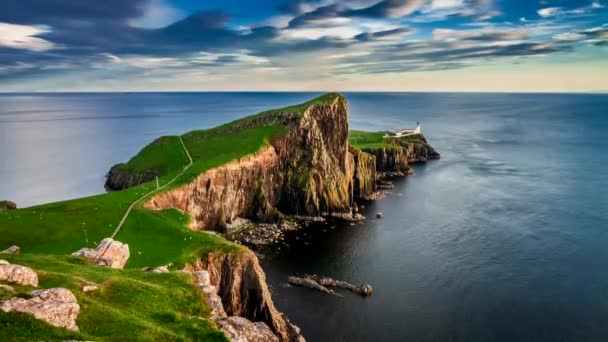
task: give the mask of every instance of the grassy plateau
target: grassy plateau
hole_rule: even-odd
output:
[[[128,189],[94,196],[14,210],[0,211],[0,251],[14,244],[21,247],[21,255],[0,257],[14,263],[32,267],[40,276],[40,288],[63,287],[70,289],[77,297],[82,309],[78,318],[80,333],[73,333],[47,325],[26,315],[0,312],[0,341],[27,340],[150,340],[169,341],[188,340],[225,341],[225,336],[205,320],[191,319],[192,316],[206,317],[208,309],[186,275],[174,273],[162,274],[149,274],[139,271],[143,267],[164,265],[171,262],[178,268],[213,251],[232,251],[240,247],[214,234],[187,229],[188,216],[176,210],[154,211],[136,205],[116,237],[119,241],[130,244],[130,258],[124,270],[111,270],[87,264],[83,259],[67,256],[83,247],[95,247],[101,239],[110,236],[128,207],[139,198],[157,188],[154,181]],[[193,160],[193,164],[169,188],[185,184],[203,172],[255,152],[287,131],[284,118],[298,117],[311,105],[326,103],[339,95],[329,94],[299,105],[264,112],[211,129],[192,131],[181,137]],[[163,186],[181,172],[189,162],[178,136],[167,136],[157,139],[120,167],[129,172],[154,172]],[[82,284],[88,281],[100,284],[100,290],[87,294],[81,291]],[[25,296],[31,289],[16,287],[20,296]],[[0,289],[0,300],[14,295]]]

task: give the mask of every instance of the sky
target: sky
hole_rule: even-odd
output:
[[[0,2],[0,92],[25,91],[481,91],[514,92],[608,92],[608,0],[246,0],[199,1],[185,0],[4,0]]]

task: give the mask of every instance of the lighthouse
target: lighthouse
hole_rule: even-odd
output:
[[[417,125],[414,132],[416,134],[421,134],[421,126],[420,122],[417,122]]]

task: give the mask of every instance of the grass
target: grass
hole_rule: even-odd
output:
[[[157,139],[152,143],[148,145],[143,149],[126,164],[120,164],[119,169],[138,174],[151,173],[157,176],[164,183],[170,180],[169,176],[178,173],[182,168],[188,164],[188,159],[177,136],[165,136]]]
[[[395,148],[398,146],[409,143],[422,143],[421,135],[411,135],[398,138],[391,137],[387,138],[383,136],[394,134],[391,132],[377,132],[355,131],[349,131],[349,143],[354,146],[360,149],[387,148]]]
[[[148,274],[138,270],[143,267],[164,265],[170,262],[178,267],[219,250],[229,252],[242,248],[217,235],[188,230],[188,216],[176,210],[154,211],[138,206],[132,212],[115,239],[129,244],[131,255],[124,271],[117,271],[86,264],[82,259],[67,256],[83,247],[95,247],[101,239],[110,236],[127,209],[135,200],[156,188],[155,182],[149,182],[129,189],[90,197],[20,209],[0,212],[0,251],[14,244],[21,247],[22,256],[1,256],[11,262],[30,266],[40,274],[40,288],[61,286],[71,289],[77,297],[82,310],[78,320],[81,332],[73,333],[51,327],[26,315],[0,313],[0,340],[122,340],[126,339],[143,340],[191,340],[224,341],[225,337],[203,320],[189,319],[190,316],[206,316],[207,309],[185,275],[177,274]],[[181,136],[193,159],[193,164],[171,187],[186,183],[205,171],[255,152],[288,131],[282,120],[258,120],[279,113],[287,113],[296,117],[312,104],[324,104],[339,95],[329,94],[303,104],[265,112],[209,130],[194,131]],[[155,172],[164,184],[174,177],[189,162],[177,136],[166,136],[154,141],[120,168],[137,173]],[[89,294],[82,293],[80,289],[85,280],[101,284],[100,291]],[[0,299],[13,295],[0,290]],[[17,288],[20,294],[25,295],[30,289]]]
[[[193,289],[189,275],[180,273],[154,274],[132,270],[122,271],[87,265],[82,259],[65,256],[27,254],[18,256],[7,255],[2,257],[12,263],[26,265],[34,269],[39,274],[39,288],[63,287],[72,291],[76,297],[81,308],[77,321],[81,332],[72,332],[50,326],[27,315],[15,313],[8,314],[0,311],[0,341],[67,340],[69,339],[104,341],[130,340],[137,341],[226,341],[226,337],[208,321],[190,317],[208,317],[209,311],[199,293]],[[81,289],[86,282],[96,283],[100,289],[86,294]],[[22,295],[34,289],[10,284]],[[14,295],[6,292],[0,292],[0,299],[5,299]]]

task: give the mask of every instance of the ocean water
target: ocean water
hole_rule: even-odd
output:
[[[608,95],[522,94],[366,93],[348,93],[351,129],[392,130],[420,121],[426,137],[441,154],[443,159],[416,166],[416,175],[395,181],[396,188],[381,201],[364,203],[367,220],[359,224],[331,222],[289,235],[287,245],[260,255],[276,305],[301,327],[308,341],[608,341],[608,122]],[[316,93],[150,93],[139,94],[0,94],[0,196],[26,206],[103,192],[104,174],[112,164],[124,161],[157,136],[209,127],[265,109],[305,101]],[[312,290],[284,285],[288,276],[297,273],[316,273],[355,283],[371,283],[375,292],[365,299],[346,292],[332,297]],[[378,210],[384,213],[382,221],[373,218]]]

